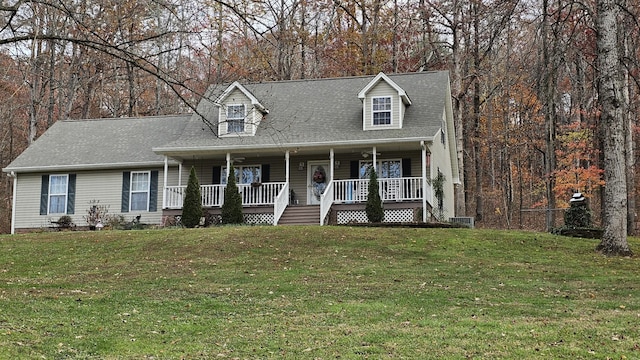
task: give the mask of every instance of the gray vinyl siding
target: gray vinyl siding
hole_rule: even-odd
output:
[[[363,103],[364,109],[363,108],[364,120],[363,129],[366,130],[394,129],[401,128],[401,116],[403,112],[402,110],[404,106],[396,90],[384,81],[381,81],[371,89],[365,98]],[[373,125],[372,114],[372,99],[375,97],[386,97],[391,96],[392,104],[391,125]]]
[[[70,215],[77,226],[88,226],[84,218],[87,213],[91,201],[98,200],[100,205],[108,205],[108,214],[116,215],[120,214],[124,215],[126,220],[130,220],[138,215],[142,215],[141,221],[148,224],[161,224],[162,215],[163,173],[162,169],[154,168],[142,168],[138,169],[71,172],[76,174],[75,214]],[[15,213],[15,226],[17,230],[24,229],[45,228],[49,226],[51,220],[56,221],[62,214],[39,215],[39,208],[42,176],[50,173],[23,173],[18,175],[17,188],[17,199]],[[150,170],[158,170],[158,189],[157,212],[139,212],[121,213],[122,175],[123,171],[147,171]]]

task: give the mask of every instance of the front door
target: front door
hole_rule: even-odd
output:
[[[320,204],[320,196],[325,189],[329,182],[330,176],[330,169],[328,161],[309,161],[307,165],[308,172],[307,185],[307,204],[314,205]]]

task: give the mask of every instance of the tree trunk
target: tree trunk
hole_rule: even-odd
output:
[[[632,255],[627,242],[627,182],[625,146],[625,117],[626,105],[622,90],[621,65],[619,56],[617,36],[618,22],[618,8],[614,0],[598,0],[596,24],[597,34],[597,64],[599,73],[598,90],[598,96],[601,107],[601,117],[600,122],[603,145],[605,186],[604,191],[604,233],[601,241],[597,249],[607,255]]]

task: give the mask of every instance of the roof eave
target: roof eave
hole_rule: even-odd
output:
[[[149,161],[147,162],[138,162],[116,163],[94,164],[82,164],[60,165],[35,166],[17,167],[7,167],[2,169],[3,172],[8,173],[14,172],[15,173],[28,173],[49,172],[76,171],[99,170],[125,169],[134,168],[143,168],[164,166],[164,161]],[[180,164],[177,161],[168,159],[168,164],[174,166]]]

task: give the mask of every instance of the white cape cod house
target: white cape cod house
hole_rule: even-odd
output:
[[[454,216],[454,186],[459,180],[448,72],[421,72],[403,74],[245,84],[237,82],[227,86],[211,86],[201,101],[195,114],[138,118],[59,121],[3,170],[14,179],[12,232],[28,231],[48,226],[62,215],[68,214],[78,226],[87,225],[83,218],[94,202],[107,206],[110,214],[124,215],[128,220],[140,216],[143,223],[161,225],[181,214],[182,201],[190,169],[195,168],[201,185],[202,205],[214,220],[219,217],[229,167],[233,166],[243,202],[245,219],[249,223],[274,224],[311,223],[319,225],[367,221],[364,210],[368,189],[368,169],[375,168],[379,178],[379,188],[385,211],[385,222],[427,221],[436,210],[445,218]],[[444,175],[442,199],[435,198],[432,179],[438,174]]]

